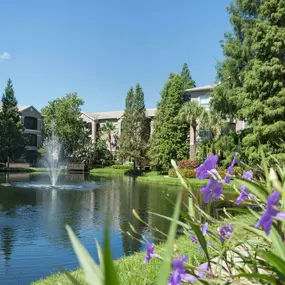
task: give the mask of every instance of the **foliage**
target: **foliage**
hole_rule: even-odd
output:
[[[117,150],[116,149],[117,145],[116,140],[117,134],[115,133],[116,129],[116,128],[113,122],[105,122],[100,130],[103,135],[106,134],[107,136],[108,146],[111,153],[113,153],[113,149]]]
[[[65,156],[69,156],[75,151],[81,148],[89,140],[86,128],[85,130],[83,119],[81,117],[81,106],[83,105],[84,101],[78,97],[77,93],[70,93],[62,97],[49,102],[47,106],[42,109],[41,111],[44,117],[45,131],[45,136],[49,137],[51,134],[51,130],[53,122],[55,127],[55,134],[60,140],[63,144],[63,148],[65,152]]]
[[[169,220],[171,223],[165,248],[163,253],[157,251],[153,245],[148,244],[145,261],[147,263],[153,263],[159,260],[161,264],[156,276],[156,284],[170,284],[177,285],[188,281],[204,284],[226,284],[230,283],[237,284],[285,284],[285,272],[284,268],[285,256],[284,232],[285,208],[285,190],[284,186],[285,176],[285,169],[277,165],[278,176],[272,168],[269,173],[264,157],[263,160],[265,181],[252,181],[252,171],[243,174],[243,179],[236,179],[234,183],[241,189],[240,197],[236,200],[249,205],[253,202],[255,206],[259,205],[262,213],[258,213],[246,208],[237,208],[236,211],[248,214],[250,225],[257,219],[257,224],[253,227],[241,220],[216,220],[210,213],[211,203],[206,211],[201,208],[198,201],[193,198],[192,187],[182,178],[179,169],[173,161],[173,165],[181,182],[189,193],[188,210],[180,209],[181,199],[181,192],[178,197],[172,217],[163,216],[157,213],[149,214]],[[105,269],[108,265],[114,271],[114,266],[110,256],[110,250],[107,236],[105,233],[104,254],[104,259],[101,250],[97,245],[101,267],[103,263],[104,269],[94,263],[75,236],[68,231],[86,278],[87,284],[94,284],[107,278]],[[198,251],[206,262],[197,267],[197,262],[192,259],[188,260],[188,255],[181,256],[181,252],[175,243],[177,224],[181,227],[190,244],[198,244]],[[197,174],[200,178],[210,170],[213,162],[217,161],[217,157],[212,156],[197,170]],[[144,221],[137,213],[133,211],[138,220],[154,230],[151,225]],[[214,189],[219,183],[223,184],[227,182],[216,175],[217,182],[213,185]],[[73,284],[81,284],[69,277],[69,273],[65,272]],[[136,233],[136,229],[130,224],[130,230]],[[144,281],[147,282],[149,276],[144,276]],[[113,284],[118,284],[119,280],[115,279]],[[215,175],[215,165],[211,173]],[[225,209],[226,215],[230,217],[229,212]],[[182,216],[182,220],[178,220],[179,214]],[[229,167],[228,173],[232,173]],[[235,164],[235,159],[231,165]]]
[[[180,169],[180,173],[181,173],[183,177],[188,178],[194,178],[196,177],[196,173],[194,169]],[[168,172],[168,176],[171,177],[177,177],[177,175],[175,170],[176,169],[170,168]]]
[[[177,119],[179,123],[183,123],[189,124],[189,132],[188,130],[189,138],[189,158],[193,160],[196,156],[197,134],[198,126],[198,122],[202,120],[201,119],[205,117],[204,113],[208,112],[202,107],[201,107],[197,101],[192,101],[192,100],[185,103],[184,104],[181,108],[177,117]],[[191,135],[193,135],[193,138],[191,138]]]
[[[131,165],[112,165],[111,168],[116,169],[123,169],[127,170],[131,168]]]
[[[7,86],[1,100],[2,102],[0,114],[0,159],[7,163],[8,168],[10,159],[14,160],[20,157],[23,153],[25,149],[24,128],[23,123],[20,118],[20,113],[17,106],[17,101],[14,93],[13,84],[10,78],[7,83]]]
[[[196,84],[194,80],[192,79],[189,68],[188,67],[187,63],[184,63],[182,68],[181,75],[181,76],[183,80],[184,84],[183,88],[184,90],[196,87]]]
[[[84,163],[84,164],[89,166],[94,165],[99,165],[106,164],[107,161],[112,160],[112,156],[108,148],[107,147],[106,141],[99,138],[98,138],[95,143],[89,142],[83,145],[78,149],[74,151],[71,155],[72,161],[77,162]]]
[[[161,92],[161,99],[157,107],[156,116],[154,119],[153,126],[154,130],[150,140],[150,148],[148,153],[151,163],[152,168],[169,168],[171,158],[178,160],[184,159],[187,155],[189,149],[189,145],[187,141],[187,134],[188,128],[187,123],[178,124],[176,118],[184,102],[184,89],[183,80],[179,74],[174,76],[170,76],[170,79],[166,82],[162,91]]]
[[[200,164],[197,160],[180,160],[178,163],[178,168],[181,169],[193,169],[197,168]]]
[[[121,135],[119,139],[119,159],[123,161],[130,160],[134,161],[134,169],[137,165],[141,167],[142,162],[146,159],[146,154],[148,145],[149,133],[149,128],[147,119],[145,113],[144,94],[141,86],[137,84],[134,92],[132,86],[128,93],[126,99],[126,107],[123,119],[122,120],[122,131]]]
[[[226,34],[226,38],[222,45],[225,60],[218,65],[218,79],[221,83],[214,90],[213,98],[211,102],[212,107],[220,113],[224,118],[245,120],[247,127],[253,129],[243,139],[245,153],[252,165],[256,164],[259,158],[257,148],[259,144],[263,145],[264,150],[267,155],[273,155],[280,160],[284,161],[285,149],[284,139],[285,135],[285,67],[284,56],[285,40],[284,1],[271,0],[267,1],[235,0],[228,9],[231,16],[231,21],[233,28],[233,33]]]

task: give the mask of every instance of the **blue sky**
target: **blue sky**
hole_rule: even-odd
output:
[[[47,1],[29,0],[10,0],[1,2],[0,22],[1,30],[0,55],[0,91],[4,90],[8,77],[12,79],[19,105],[32,105],[40,109],[50,101],[69,92],[77,92],[85,102],[83,111],[106,111],[123,109],[125,96],[130,86],[139,82],[144,90],[146,107],[155,107],[160,97],[159,93],[170,72],[180,72],[184,62],[188,63],[192,76],[198,85],[208,85],[215,81],[216,73],[215,66],[217,61],[223,58],[219,42],[231,28],[226,7],[231,0],[120,0],[81,0],[51,0]]]

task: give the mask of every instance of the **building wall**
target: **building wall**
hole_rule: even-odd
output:
[[[40,113],[32,106],[22,111],[21,112],[21,119],[23,122],[25,127],[24,134],[29,135],[36,136],[37,140],[36,145],[34,146],[27,146],[27,150],[37,150],[42,144],[43,123],[42,117]],[[31,128],[27,128],[27,119],[29,118],[33,118],[36,120],[37,120],[35,129]],[[25,119],[26,117],[26,121]]]

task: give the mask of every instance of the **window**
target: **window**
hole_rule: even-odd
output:
[[[25,135],[27,142],[27,146],[32,146],[37,147],[37,135],[35,134],[25,134]]]
[[[200,96],[200,105],[206,109],[207,110],[209,110],[210,106],[210,96],[205,95],[201,95],[203,96]]]
[[[198,132],[198,136],[201,140],[202,139],[210,138],[210,131],[208,130],[199,130]]]
[[[90,122],[86,123],[85,122],[85,127],[89,136],[90,135],[92,134],[92,123]]]
[[[24,117],[24,126],[26,129],[37,130],[37,118],[31,117]]]

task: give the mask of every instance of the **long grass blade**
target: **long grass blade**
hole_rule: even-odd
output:
[[[179,216],[179,212],[182,199],[182,195],[181,191],[178,195],[176,204],[172,219],[171,225],[169,230],[168,237],[164,253],[164,259],[161,265],[158,277],[157,285],[166,285],[169,277],[169,273],[171,268],[171,258],[173,250],[173,247],[176,235],[177,227],[177,223]]]
[[[85,280],[87,281],[89,285],[99,285],[103,284],[103,276],[100,268],[94,261],[91,257],[88,252],[82,245],[72,230],[68,225],[66,225],[66,229],[67,231],[73,247],[85,276]]]

